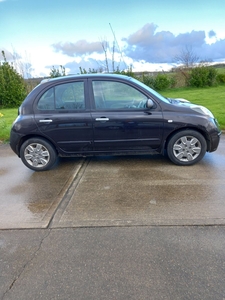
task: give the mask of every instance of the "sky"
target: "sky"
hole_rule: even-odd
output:
[[[106,59],[111,72],[113,66],[122,70],[132,66],[133,71],[159,71],[171,69],[176,63],[175,57],[179,55],[185,49],[190,49],[202,60],[209,60],[215,62],[225,62],[225,0],[217,0],[211,1],[201,0],[78,0],[0,0],[0,50],[4,51],[8,61],[13,60],[17,68],[24,76],[39,77],[48,76],[53,66],[58,69],[61,64],[66,70],[66,74],[79,74],[79,67],[86,69],[96,69],[106,71]],[[1,55],[0,60],[4,60]]]

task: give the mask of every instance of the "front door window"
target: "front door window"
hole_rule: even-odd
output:
[[[131,85],[116,81],[104,80],[93,80],[92,83],[95,108],[92,112],[94,135],[94,147],[95,151],[102,151],[106,152],[117,151],[142,151],[148,151],[151,149],[157,149],[161,143],[163,122],[161,108],[155,104],[155,105],[151,110],[146,107],[148,96],[143,92]]]
[[[101,110],[111,110],[118,109],[122,110],[131,109],[142,109],[146,106],[147,97],[142,93],[138,90],[133,87],[126,84],[120,82],[110,81],[93,81],[93,89],[95,104],[96,109]]]

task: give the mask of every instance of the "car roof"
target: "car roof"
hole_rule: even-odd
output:
[[[89,78],[100,78],[123,79],[131,79],[131,77],[125,76],[127,75],[105,73],[92,73],[90,74],[85,74],[69,75],[53,78],[51,78],[43,79],[40,84],[50,82],[61,81],[65,81],[69,79]]]

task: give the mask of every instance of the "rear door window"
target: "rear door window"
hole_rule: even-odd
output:
[[[56,86],[51,88],[44,93],[39,100],[37,106],[38,110],[55,110],[53,109],[60,110],[84,110],[85,108],[84,86],[84,82],[82,81],[77,81],[79,82],[74,82],[62,84]]]

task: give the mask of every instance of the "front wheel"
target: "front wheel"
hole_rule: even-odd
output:
[[[53,166],[56,161],[57,157],[56,151],[55,150],[51,144],[45,140],[40,138],[31,138],[24,142],[21,147],[20,151],[20,155],[21,159],[26,166],[31,169],[35,171],[44,171],[49,169]]]
[[[207,147],[205,138],[198,132],[193,130],[185,130],[187,131],[182,131],[175,134],[169,141],[167,147],[167,153],[170,160],[174,163],[178,165],[182,165],[184,166],[188,165],[192,165],[200,161],[204,156],[206,152]]]

